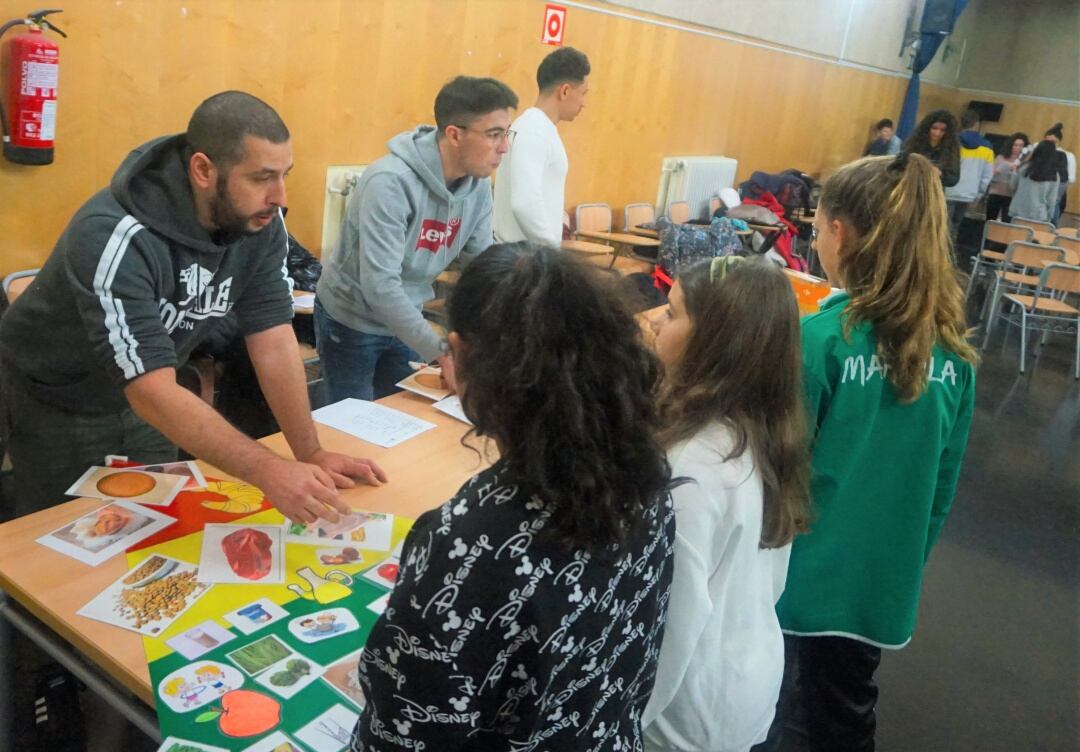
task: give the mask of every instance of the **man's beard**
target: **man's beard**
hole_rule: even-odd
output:
[[[226,236],[247,235],[257,234],[260,230],[249,229],[249,223],[255,215],[243,216],[237,212],[228,195],[227,184],[227,176],[219,174],[216,184],[215,194],[210,203],[211,220],[216,227],[218,233]]]

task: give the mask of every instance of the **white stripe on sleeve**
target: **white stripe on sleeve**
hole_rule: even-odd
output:
[[[104,312],[104,322],[108,335],[108,340],[113,349],[115,362],[128,380],[146,372],[143,363],[137,353],[138,344],[128,326],[122,301],[115,298],[111,289],[116,273],[132,237],[144,227],[132,216],[127,214],[118,223],[108,241],[98,263],[93,282],[93,286]]]

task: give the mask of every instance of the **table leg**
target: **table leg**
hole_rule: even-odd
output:
[[[14,627],[24,634],[48,655],[52,657],[151,739],[159,743],[163,740],[158,727],[156,712],[126,690],[117,686],[98,669],[88,664],[78,651],[59,638],[47,627],[18,607],[0,591],[0,693],[0,697],[10,697],[10,655],[3,652],[3,631],[7,629],[10,646],[10,627]],[[0,702],[0,734],[3,730],[4,716],[14,712],[6,703]],[[0,746],[0,752],[7,752],[8,748]],[[4,743],[4,737],[0,735],[0,745]]]
[[[15,704],[13,699],[11,667],[14,659],[11,648],[12,642],[12,629],[6,618],[6,607],[7,595],[0,589],[0,752],[14,752],[14,720]]]

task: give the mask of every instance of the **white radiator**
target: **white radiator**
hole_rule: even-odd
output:
[[[668,204],[674,201],[688,201],[690,205],[690,218],[707,219],[710,199],[716,196],[722,188],[733,187],[737,168],[737,160],[721,156],[687,156],[683,157],[665,157],[662,165],[657,200],[657,213],[666,213]]]

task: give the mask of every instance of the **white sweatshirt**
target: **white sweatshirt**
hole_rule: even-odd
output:
[[[494,230],[497,242],[517,242],[522,240],[559,246],[562,238],[565,181],[568,169],[568,160],[556,126],[542,110],[531,106],[512,123],[513,141],[498,170],[495,180]]]
[[[673,491],[676,514],[675,566],[665,631],[654,690],[641,719],[646,752],[697,750],[711,752],[743,751],[764,740],[773,719],[783,674],[783,640],[775,610],[786,579],[790,545],[780,549],[759,549],[763,510],[763,486],[749,450],[727,462],[722,459],[733,447],[734,433],[717,421],[669,452],[673,476],[693,479]]]

